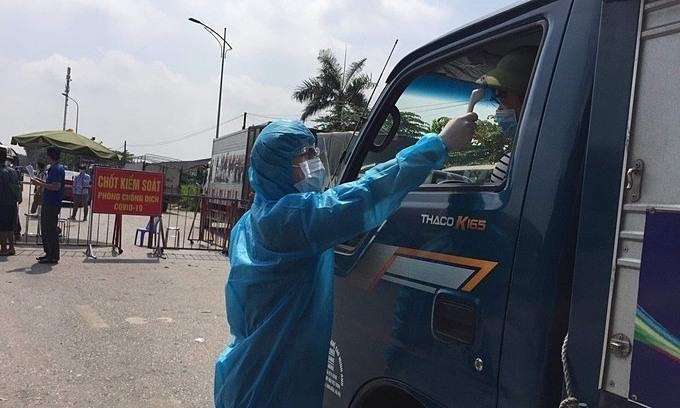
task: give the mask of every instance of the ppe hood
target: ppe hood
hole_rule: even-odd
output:
[[[294,185],[292,170],[292,158],[305,146],[314,145],[316,140],[310,130],[300,121],[282,120],[273,122],[264,128],[255,141],[251,155],[251,164],[249,170],[249,180],[251,185],[256,193],[256,198],[272,201],[278,200],[285,195],[298,192]]]

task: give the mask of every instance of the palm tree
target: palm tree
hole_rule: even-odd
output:
[[[318,75],[303,81],[293,94],[293,99],[305,104],[301,117],[303,121],[315,114],[324,111],[329,112],[315,120],[319,125],[320,129],[328,131],[353,129],[360,119],[360,115],[367,105],[367,101],[364,92],[372,86],[370,78],[367,74],[361,73],[367,58],[351,63],[348,69],[344,70],[340,65],[331,50],[320,50],[317,59],[320,65]]]

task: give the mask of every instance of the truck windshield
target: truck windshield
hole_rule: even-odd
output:
[[[471,93],[474,89],[480,88],[484,90],[484,95],[481,101],[475,105],[475,111],[481,119],[486,119],[493,115],[498,106],[492,91],[474,82],[463,81],[458,79],[435,74],[426,74],[416,78],[406,89],[398,101],[397,106],[401,113],[401,119],[413,123],[421,120],[425,128],[444,118],[456,117],[466,113]]]
[[[475,106],[474,110],[480,118],[475,138],[469,147],[459,152],[452,153],[444,167],[439,171],[434,171],[425,184],[461,183],[468,184],[484,184],[488,182],[495,163],[508,151],[510,140],[502,140],[500,127],[493,120],[494,113],[499,106],[491,89],[485,88],[474,82],[465,81],[438,74],[427,73],[418,77],[408,85],[395,105],[398,109],[400,123],[396,134],[385,150],[368,153],[361,170],[362,173],[376,164],[393,158],[398,151],[413,144],[425,133],[439,133],[448,120],[466,113],[470,96],[473,90],[480,88],[484,90],[484,96]],[[394,120],[390,117],[385,123],[381,133],[387,133]]]
[[[382,107],[383,111],[389,112],[378,133],[372,140],[375,147],[364,158],[360,173],[364,172],[376,164],[394,158],[398,151],[415,143],[426,133],[438,133],[450,119],[463,115],[468,112],[472,92],[476,89],[482,89],[482,95],[472,108],[479,118],[472,143],[459,151],[451,152],[443,168],[432,173],[424,184],[452,184],[497,185],[505,183],[505,177],[509,172],[511,155],[524,101],[541,36],[541,29],[532,29],[501,41],[489,43],[442,61],[433,63],[420,69],[405,86],[395,86],[394,89],[403,89],[397,98],[387,98],[394,101],[392,105]],[[514,117],[514,124],[502,128],[498,118],[508,118],[504,114]]]

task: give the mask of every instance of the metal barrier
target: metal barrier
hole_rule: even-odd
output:
[[[228,244],[229,235],[234,224],[246,210],[247,205],[245,201],[215,197],[192,195],[180,195],[166,196],[168,205],[163,217],[165,248],[180,248],[224,250]]]
[[[23,201],[19,207],[19,221],[21,228],[21,237],[16,241],[20,244],[41,244],[40,205],[34,206],[34,187],[28,182],[23,182]],[[78,209],[78,216],[80,220],[72,220],[72,201],[65,201],[58,218],[58,225],[60,232],[60,242],[65,245],[86,246],[87,242],[88,223],[82,221],[83,209]],[[93,218],[93,225],[92,244],[96,246],[107,246],[112,242],[114,215],[110,214],[93,214],[88,215]],[[30,212],[31,208],[36,209],[35,213]]]
[[[175,195],[164,195],[164,211],[162,215],[162,223],[155,223],[153,217],[127,215],[123,217],[123,245],[132,245],[154,247],[155,239],[160,239],[163,249],[181,250],[185,249],[222,251],[226,248],[232,227],[247,208],[247,202],[238,200],[198,195]],[[66,203],[59,216],[60,237],[62,245],[87,247],[89,222],[84,221],[82,208],[77,211],[77,219],[71,219],[72,211],[72,204]],[[24,182],[24,200],[20,206],[19,213],[22,234],[16,243],[23,244],[41,245],[39,208],[35,215],[28,214],[34,197],[33,187]],[[115,238],[114,233],[115,214],[94,214],[90,212],[89,217],[93,217],[91,244],[96,247],[111,246]],[[155,225],[163,225],[162,232]]]

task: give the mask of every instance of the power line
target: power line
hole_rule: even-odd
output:
[[[440,111],[449,111],[455,108],[467,105],[467,101],[466,103],[455,104],[451,104],[447,106],[435,107],[427,109],[418,109],[414,110],[408,109],[409,110],[405,109],[403,111],[409,112],[421,115],[422,114],[426,113],[430,113]]]
[[[182,136],[175,139],[160,141],[160,142],[144,144],[129,144],[128,147],[149,147],[161,145],[174,143],[188,139],[199,135],[212,130],[216,128],[216,126],[213,126],[206,128],[186,134]],[[220,122],[220,126],[226,124],[242,118],[242,115],[239,115],[224,122]]]
[[[272,119],[287,118],[299,118],[300,114],[268,114],[270,115],[265,114],[261,114],[249,112],[248,111],[248,115],[266,119]]]
[[[425,112],[435,110],[446,109],[458,107],[467,105],[469,103],[467,102],[450,102],[438,103],[423,105],[418,105],[407,107],[400,109],[404,111],[417,112]],[[421,109],[423,108],[430,108],[428,109]]]
[[[467,103],[467,101],[463,102],[444,101],[444,102],[429,103],[427,104],[416,105],[405,107],[399,109],[407,110],[411,111],[409,110],[420,108],[426,108],[438,106],[445,106],[443,105],[449,106],[449,105],[462,103],[463,104]]]

